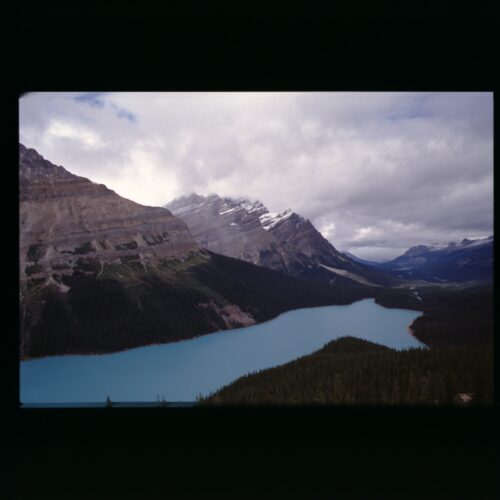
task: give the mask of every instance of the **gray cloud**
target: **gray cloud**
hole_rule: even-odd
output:
[[[260,199],[271,210],[293,209],[311,220],[337,248],[348,250],[366,258],[391,258],[415,244],[490,235],[493,230],[493,98],[491,93],[143,93],[46,93],[28,94],[20,100],[20,136],[22,142],[71,171],[107,185],[122,195],[144,204],[162,205],[173,198],[192,191]]]

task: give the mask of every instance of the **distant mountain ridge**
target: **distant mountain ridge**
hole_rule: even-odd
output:
[[[388,275],[356,262],[345,254],[339,251],[321,235],[309,220],[289,209],[279,212],[272,213],[259,201],[251,201],[245,198],[235,199],[214,194],[204,196],[193,193],[170,201],[164,206],[185,222],[199,245],[211,251],[250,262],[294,276],[325,283],[361,283],[374,286],[395,284],[397,280]]]
[[[347,251],[342,252],[356,262],[369,266],[376,266],[382,263],[379,261],[374,261],[361,258]]]
[[[376,265],[377,268],[403,278],[421,279],[432,282],[457,282],[461,283],[471,281],[493,281],[493,247],[494,239],[493,235],[487,238],[473,240],[464,238],[460,243],[450,242],[445,244],[419,245],[410,248],[402,255],[393,260]]]

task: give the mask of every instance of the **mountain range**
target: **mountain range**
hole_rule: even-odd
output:
[[[417,279],[438,282],[492,281],[493,237],[482,240],[464,240],[458,244],[413,247],[393,261],[370,266],[338,250],[322,236],[310,221],[289,209],[273,214],[259,201],[193,194],[179,198],[162,207],[145,206],[124,198],[103,185],[73,174],[43,158],[38,152],[19,144],[19,199],[20,353],[22,358],[62,354],[111,352],[150,344],[177,341],[221,330],[242,327],[270,319],[285,311],[297,308],[349,303],[367,297],[390,298],[384,301],[396,308],[403,303],[415,308],[416,297],[399,287]]]
[[[60,354],[110,352],[148,344],[175,341],[220,330],[244,326],[269,319],[287,310],[303,307],[348,303],[367,296],[366,286],[347,287],[307,282],[277,271],[211,252],[196,242],[185,223],[165,208],[144,206],[122,197],[105,186],[75,175],[45,159],[34,150],[19,145],[20,299],[20,354],[24,358]]]
[[[493,235],[487,238],[473,240],[464,238],[460,243],[450,242],[446,244],[420,245],[409,248],[404,254],[388,262],[375,264],[376,268],[403,279],[418,279],[436,283],[453,282],[462,283],[472,281],[487,282],[493,280],[493,247],[494,239]]]
[[[251,201],[245,198],[235,199],[214,194],[207,196],[192,193],[169,202],[164,206],[185,222],[198,245],[217,253],[249,262],[257,265],[287,273],[292,276],[323,283],[350,284],[362,284],[370,286],[393,285],[399,283],[398,279],[378,270],[355,261],[345,254],[339,251],[327,240],[320,233],[309,220],[289,209],[280,212],[272,213],[259,201]]]

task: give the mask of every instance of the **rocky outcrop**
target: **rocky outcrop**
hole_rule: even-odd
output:
[[[201,307],[215,311],[220,318],[224,321],[226,327],[230,329],[239,327],[240,326],[250,326],[256,323],[255,319],[249,314],[244,312],[236,305],[232,304],[220,307],[214,300],[210,300],[209,302],[200,304]]]

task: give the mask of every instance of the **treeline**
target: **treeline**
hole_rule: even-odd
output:
[[[321,350],[281,366],[245,376],[206,398],[199,400],[204,405],[222,404],[237,405],[253,404],[260,405],[309,405],[313,404],[342,405],[478,405],[491,404],[493,400],[493,357],[492,342],[472,347],[437,349],[413,349],[398,351],[360,339],[345,337],[326,344]]]

